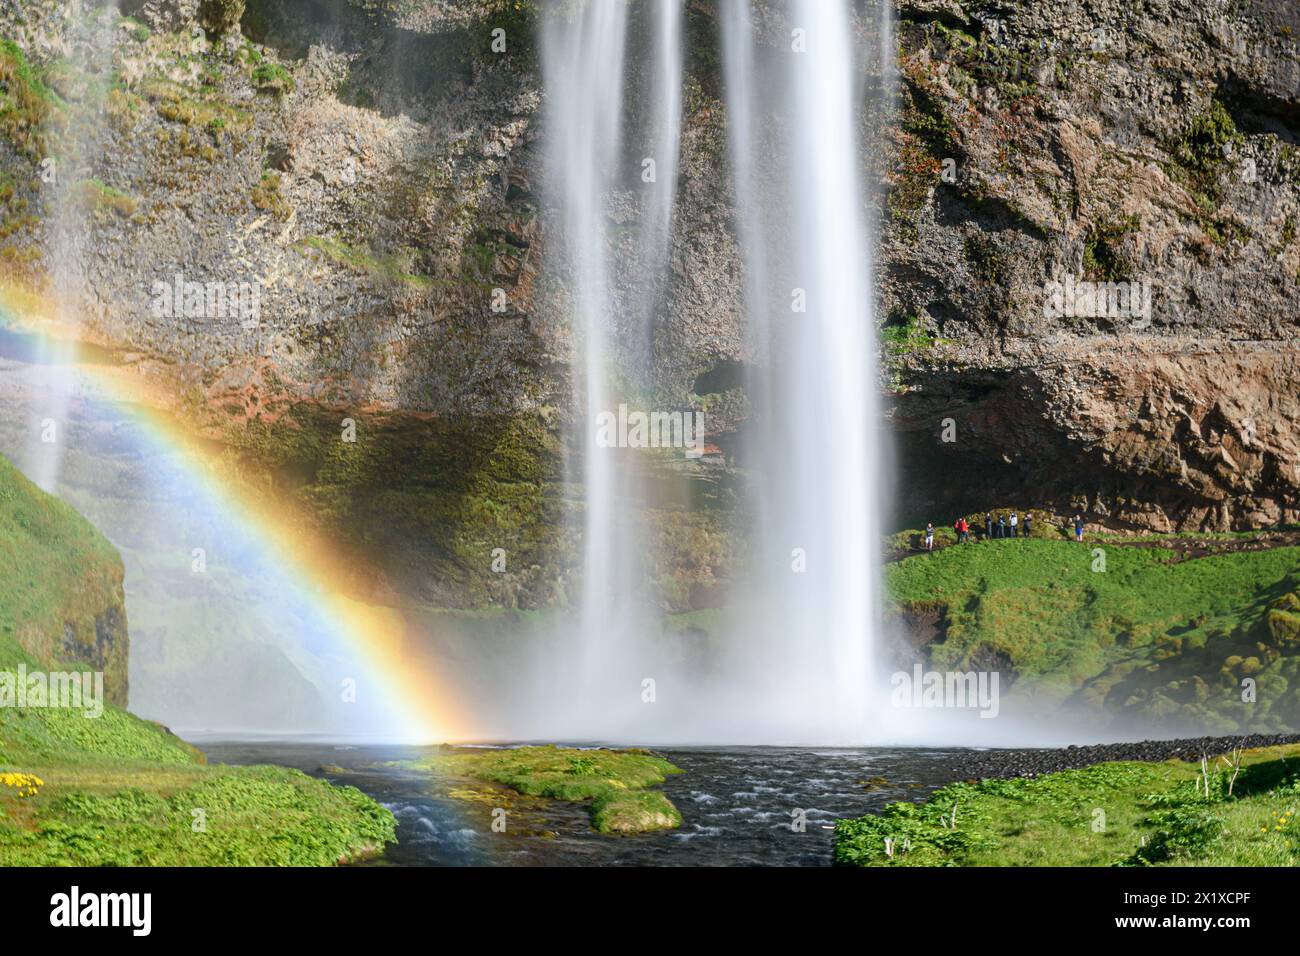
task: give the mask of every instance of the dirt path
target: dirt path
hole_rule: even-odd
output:
[[[1263,531],[1246,538],[1208,538],[1172,536],[1146,540],[1126,540],[1121,537],[1098,538],[1085,536],[1085,545],[1090,547],[1097,544],[1109,547],[1142,548],[1163,548],[1174,552],[1174,563],[1213,555],[1265,551],[1285,547],[1300,547],[1300,528],[1285,530]],[[910,557],[926,553],[923,547],[891,548],[883,555],[887,564]],[[956,542],[941,541],[936,539],[934,551],[957,546]],[[977,546],[984,543],[986,539],[980,537],[971,542]]]

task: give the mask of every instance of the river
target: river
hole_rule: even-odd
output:
[[[835,820],[862,815],[895,800],[919,799],[955,778],[954,768],[963,750],[849,749],[708,747],[656,750],[685,772],[669,777],[662,789],[682,813],[683,825],[677,830],[630,836],[605,836],[591,829],[585,806],[523,797],[501,788],[392,765],[428,753],[424,748],[310,741],[246,740],[199,742],[211,761],[233,764],[270,763],[293,767],[335,783],[354,785],[391,809],[397,820],[398,843],[369,865],[424,866],[829,866]],[[493,811],[498,804],[509,805],[504,832],[493,832]]]

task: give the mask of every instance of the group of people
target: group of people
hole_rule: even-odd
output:
[[[1022,520],[1019,512],[1013,511],[1008,514],[1000,514],[995,518],[991,512],[986,512],[984,518],[985,540],[1003,538],[1030,537],[1033,524],[1033,515],[1029,512],[1025,512]],[[955,520],[953,527],[959,543],[965,543],[971,540],[972,531],[969,523],[965,517]],[[932,523],[927,523],[924,539],[926,551],[933,551],[935,529]],[[1083,517],[1077,514],[1072,518],[1075,540],[1081,542],[1083,538]]]

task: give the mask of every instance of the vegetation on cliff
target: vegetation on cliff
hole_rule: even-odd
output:
[[[956,546],[894,562],[887,570],[887,590],[893,610],[903,620],[923,617],[934,622],[934,635],[922,650],[932,666],[939,670],[993,667],[1015,682],[1015,692],[1113,714],[1121,719],[1141,716],[1149,724],[1186,727],[1191,722],[1212,732],[1290,728],[1300,720],[1300,626],[1300,546],[1244,550],[1252,535],[1225,537],[1217,550],[1207,537],[1198,551],[1179,548],[1169,535],[1134,541],[1112,538],[1081,543],[1049,538],[998,540]],[[1035,532],[1056,537],[1060,533],[1041,522]]]
[[[564,520],[558,439],[541,416],[484,418],[459,420],[354,414],[355,441],[342,441],[341,421],[351,413],[299,406],[276,422],[254,421],[229,435],[232,443],[257,470],[271,475],[278,490],[291,496],[305,518],[342,541],[358,556],[358,567],[400,583],[416,564],[422,569],[423,600],[454,607],[497,605],[535,607],[548,605],[559,571]]]
[[[123,565],[116,551],[89,523],[65,503],[40,491],[5,458],[0,457],[0,647],[7,651],[3,663],[57,660],[70,669],[91,667],[104,672],[107,700],[125,705],[127,684],[126,618],[122,595]]]
[[[1300,796],[1300,745],[1249,750],[1201,764],[1173,760],[1161,763],[1116,762],[1029,778],[956,783],[938,790],[922,803],[901,802],[888,805],[879,813],[837,823],[834,861],[842,866],[1077,866],[1152,865],[1294,866],[1300,863],[1300,824],[1295,815]]]
[[[11,39],[0,39],[0,137],[10,142],[29,159],[38,160],[44,155],[46,126],[51,114],[58,104],[58,99],[28,62],[22,50]]]

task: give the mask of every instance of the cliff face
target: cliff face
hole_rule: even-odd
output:
[[[1008,497],[1088,510],[1099,518],[1163,530],[1239,528],[1300,518],[1300,405],[1297,401],[1300,249],[1300,10],[1285,2],[1236,4],[1229,10],[1192,3],[1005,4],[983,16],[976,5],[920,2],[902,5],[903,159],[891,203],[886,290],[892,321],[907,329],[897,350],[893,418],[909,461],[924,459],[958,479],[970,465],[992,476],[982,502]],[[1085,307],[1063,316],[1049,284],[1070,280],[1149,282],[1149,308],[1102,316]],[[905,184],[916,170],[934,174],[925,190]],[[955,419],[957,442],[940,442],[944,418]],[[956,160],[955,183],[941,181],[944,158]]]
[[[58,101],[45,107],[62,162],[58,189],[40,181],[42,148],[12,123],[0,151],[11,180],[2,249],[9,274],[39,284],[53,261],[75,264],[87,332],[178,397],[174,413],[276,473],[309,512],[378,557],[376,575],[433,602],[546,604],[558,598],[573,543],[558,528],[570,505],[557,440],[570,403],[571,342],[564,289],[546,274],[534,5],[504,0],[330,0],[309,5],[142,0],[125,5],[136,19],[106,25],[114,50],[97,73],[80,68],[94,33],[49,2],[0,1],[0,22]],[[1220,6],[1173,0],[1086,3],[903,0],[898,5],[899,113],[864,117],[864,133],[882,148],[863,159],[884,219],[877,260],[891,424],[906,479],[902,518],[914,520],[1006,502],[1088,511],[1094,519],[1151,528],[1226,528],[1300,519],[1297,274],[1300,268],[1300,14],[1285,0]],[[744,423],[743,372],[752,361],[743,332],[713,3],[688,3],[682,165],[667,297],[654,329],[655,383],[664,404],[709,406],[715,441],[726,448]],[[256,284],[259,314],[160,315],[157,283],[176,285],[180,281]],[[1085,308],[1053,308],[1051,283],[1137,281],[1151,308],[1098,317]],[[720,526],[706,515],[699,553],[666,556],[662,574],[686,592],[727,573]],[[381,445],[370,469],[341,468],[335,439],[344,417]],[[775,4],[758,10],[755,34],[780,51],[790,27]],[[487,572],[496,545],[519,557],[508,582]],[[423,533],[400,540],[356,529],[406,527],[414,520]],[[629,186],[625,206],[635,216],[641,197]],[[505,29],[506,51],[491,48],[495,28]]]

